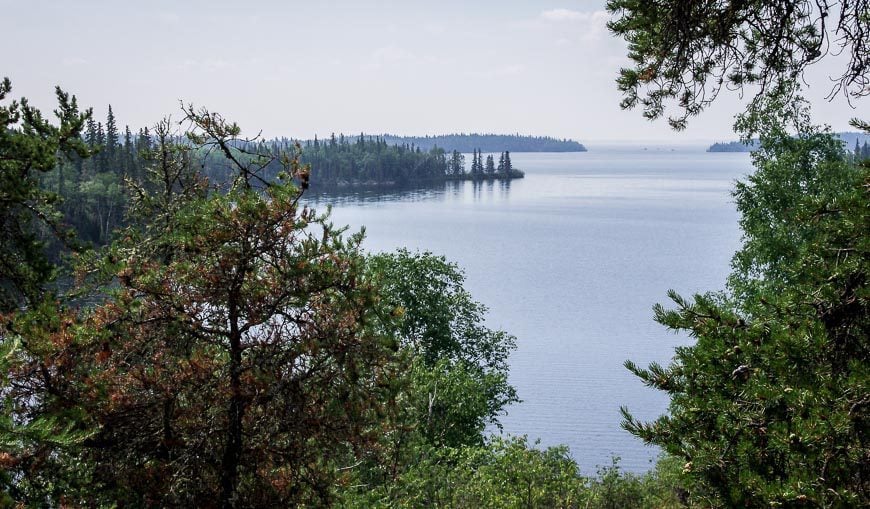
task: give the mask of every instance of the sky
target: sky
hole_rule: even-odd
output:
[[[0,0],[5,47],[0,58],[0,74],[13,80],[13,97],[25,96],[45,111],[53,109],[55,84],[76,95],[81,106],[93,106],[96,118],[103,119],[110,103],[119,123],[137,130],[170,114],[179,118],[181,102],[204,106],[238,122],[246,134],[308,138],[333,132],[420,135],[459,132],[521,133],[589,141],[659,141],[673,143],[733,140],[733,117],[746,101],[734,93],[725,94],[681,133],[670,130],[664,120],[647,122],[639,110],[621,111],[615,81],[619,67],[627,64],[625,43],[607,32],[604,1],[395,1],[155,1],[151,2]],[[847,120],[860,114],[841,97],[827,102],[834,58],[811,69],[807,76],[814,117],[838,130],[848,130]]]

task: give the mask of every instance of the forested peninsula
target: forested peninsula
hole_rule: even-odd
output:
[[[389,144],[396,145],[411,144],[426,150],[439,147],[447,151],[457,151],[465,153],[469,153],[475,150],[481,150],[485,152],[583,152],[587,151],[584,145],[574,140],[549,137],[514,134],[510,135],[502,134],[468,134],[463,133],[426,136],[401,136],[389,134],[379,136]]]
[[[400,186],[437,183],[452,180],[500,180],[522,178],[525,174],[513,165],[509,151],[488,155],[478,149],[472,149],[470,165],[466,163],[466,155],[456,150],[448,152],[436,146],[427,150],[412,144],[391,144],[384,138],[361,135],[351,138],[340,135],[323,140],[315,139],[301,143],[288,138],[262,139],[234,139],[226,145],[239,163],[252,164],[257,160],[265,161],[257,169],[256,185],[266,186],[281,177],[283,155],[292,154],[298,157],[299,163],[310,167],[305,184],[326,192],[336,188],[350,188],[358,186]],[[171,144],[177,149],[197,147],[197,142],[179,134],[179,125],[166,120],[152,127],[133,131],[129,126],[121,127],[110,104],[105,120],[95,120],[91,115],[84,121],[79,142],[86,157],[75,150],[57,162],[57,170],[40,174],[39,187],[56,195],[58,208],[66,223],[75,228],[78,240],[95,245],[107,244],[114,230],[125,225],[126,210],[129,205],[128,183],[141,183],[148,179],[148,170],[163,157],[161,148]],[[234,168],[227,164],[227,154],[216,150],[199,152],[187,149],[185,157],[195,157],[203,176],[215,182],[231,182]],[[52,253],[62,250],[58,242],[50,238]]]

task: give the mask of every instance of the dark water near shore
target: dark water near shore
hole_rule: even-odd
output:
[[[614,455],[622,457],[621,466],[630,471],[646,471],[658,451],[642,444],[620,428],[619,406],[626,405],[640,418],[653,418],[666,410],[667,398],[645,387],[622,367],[623,360],[668,362],[675,346],[689,340],[671,333],[652,321],[652,304],[665,301],[669,287],[685,294],[722,289],[731,257],[739,243],[737,216],[729,193],[735,180],[752,170],[746,153],[706,153],[699,147],[636,148],[591,146],[588,153],[512,154],[513,164],[526,172],[526,178],[507,182],[450,182],[433,187],[407,190],[368,190],[312,200],[320,204],[332,203],[335,223],[367,228],[366,249],[375,252],[405,247],[441,253],[465,269],[470,293],[489,307],[488,325],[517,335],[518,347],[511,360],[511,379],[524,403],[512,407],[502,420],[505,432],[541,439],[542,445],[568,444],[585,473],[592,473]]]

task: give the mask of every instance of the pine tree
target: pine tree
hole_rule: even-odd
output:
[[[24,304],[37,304],[44,294],[44,284],[52,278],[54,271],[46,256],[44,243],[40,237],[39,230],[54,232],[66,243],[68,231],[62,224],[56,209],[57,197],[38,187],[40,176],[53,170],[58,162],[58,155],[62,153],[85,157],[90,154],[79,136],[86,123],[90,126],[90,110],[80,114],[75,99],[57,88],[56,93],[59,106],[55,113],[60,121],[58,127],[48,123],[39,111],[29,105],[25,98],[0,107],[0,313],[13,310]],[[10,79],[0,80],[0,103],[12,90]],[[59,191],[63,191],[63,178],[60,178]],[[0,426],[3,426],[2,416],[0,412]]]
[[[491,174],[489,175],[495,174],[496,170],[494,162],[494,159],[492,154],[487,155],[486,163],[486,167],[485,169],[487,174]]]

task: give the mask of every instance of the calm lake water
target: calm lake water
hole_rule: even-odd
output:
[[[752,170],[748,154],[706,153],[702,147],[591,147],[588,153],[512,153],[513,165],[526,171],[526,179],[492,183],[452,182],[433,188],[391,192],[365,191],[315,201],[333,203],[334,223],[366,228],[368,251],[388,251],[403,247],[442,254],[465,269],[467,289],[490,309],[488,325],[516,335],[518,348],[511,358],[511,379],[523,400],[503,417],[504,432],[540,439],[543,446],[566,443],[586,474],[618,455],[625,470],[645,471],[657,453],[621,429],[619,407],[625,404],[636,416],[650,420],[667,410],[667,398],[643,385],[621,365],[628,358],[644,366],[651,361],[668,362],[675,346],[689,341],[652,322],[652,304],[665,301],[669,287],[683,294],[721,289],[740,238],[734,205],[730,195],[734,181]]]

